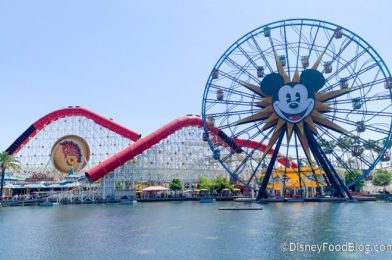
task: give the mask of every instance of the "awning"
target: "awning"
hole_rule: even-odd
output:
[[[13,184],[9,183],[5,185],[4,188],[13,189],[22,189],[23,187],[23,185],[17,184]]]
[[[144,188],[143,191],[164,191],[169,190],[168,188],[161,186],[149,186],[151,187]]]
[[[80,183],[75,182],[73,183],[55,183],[48,186],[50,188],[71,188],[80,186]]]
[[[28,184],[24,185],[24,188],[39,188],[37,189],[43,188],[47,188],[49,187],[45,185],[40,183],[30,183],[32,184]]]

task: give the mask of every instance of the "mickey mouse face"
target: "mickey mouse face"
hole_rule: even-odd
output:
[[[306,117],[312,112],[315,103],[313,98],[309,98],[308,90],[303,84],[297,84],[293,86],[285,85],[279,89],[278,96],[278,100],[273,101],[273,107],[276,113],[282,118],[288,121],[288,122],[295,123],[299,122]]]
[[[316,70],[310,69],[303,71],[299,83],[290,83],[284,84],[284,81],[281,75],[274,73],[267,75],[263,80],[260,85],[263,92],[269,95],[272,95],[273,108],[276,114],[285,121],[292,123],[297,123],[303,121],[306,117],[310,115],[314,108],[315,104],[315,99],[314,94],[325,84],[325,80],[322,74]]]

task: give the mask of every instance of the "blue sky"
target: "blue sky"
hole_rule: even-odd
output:
[[[40,117],[56,109],[72,105],[80,105],[107,116],[145,135],[173,119],[186,114],[200,114],[203,90],[211,69],[224,51],[236,40],[251,30],[264,24],[288,18],[315,18],[332,22],[352,30],[370,43],[384,59],[388,67],[392,67],[392,45],[391,14],[392,4],[391,0],[366,1],[362,0],[290,1],[237,1],[233,0],[145,1],[75,1],[9,1],[1,0],[0,5],[0,100],[3,108],[0,141],[0,150],[4,150],[30,125]]]

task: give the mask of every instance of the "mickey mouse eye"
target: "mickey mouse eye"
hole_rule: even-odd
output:
[[[286,99],[287,103],[290,103],[291,101],[291,97],[290,93],[287,93],[286,95]]]
[[[300,93],[298,92],[296,92],[295,96],[296,98],[296,102],[300,102],[301,98]]]

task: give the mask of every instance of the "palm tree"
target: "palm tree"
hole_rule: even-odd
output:
[[[351,148],[352,147],[350,147],[353,142],[353,140],[348,136],[342,136],[338,138],[336,145],[341,149],[343,153],[342,158],[344,161],[344,156],[347,155],[347,161],[348,161],[349,154],[348,156],[347,153]]]
[[[337,143],[337,147],[338,145],[341,149],[345,150],[349,149],[351,144],[352,144],[353,141],[352,140],[349,136],[341,136],[343,137],[339,137]]]
[[[0,201],[4,200],[3,199],[3,189],[4,185],[5,171],[10,169],[16,171],[18,171],[20,168],[20,163],[13,155],[9,155],[8,153],[4,151],[5,152],[0,152],[0,161],[1,175],[0,194]]]
[[[366,150],[370,151],[373,161],[375,160],[374,153],[372,152],[376,152],[377,154],[377,141],[375,140],[370,139],[365,142],[364,142],[363,146]]]

